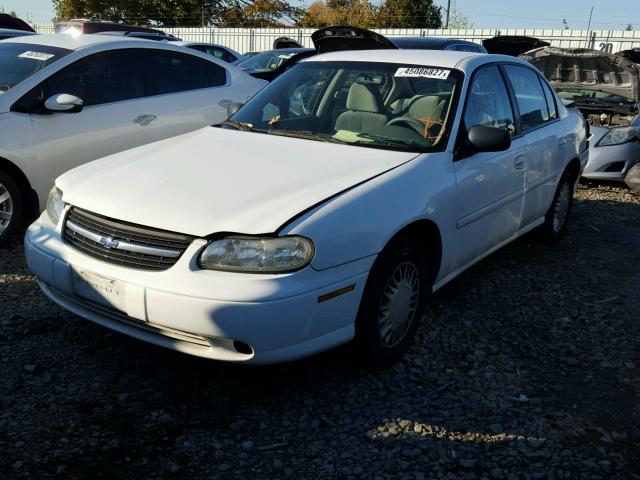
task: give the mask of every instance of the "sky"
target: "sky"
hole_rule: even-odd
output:
[[[470,20],[474,28],[535,28],[562,29],[565,18],[570,29],[586,29],[588,24],[590,8],[594,6],[592,29],[623,30],[630,22],[636,30],[640,30],[640,15],[639,0],[616,0],[608,2],[593,0],[591,2],[582,0],[452,0],[452,5]],[[55,16],[51,0],[0,0],[0,9],[7,11],[14,10],[20,17],[36,22],[49,22]],[[435,0],[438,5],[446,6],[448,0]],[[297,0],[301,3],[308,4],[312,0]]]

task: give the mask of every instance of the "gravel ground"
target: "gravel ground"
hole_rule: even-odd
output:
[[[303,361],[273,367],[245,367],[192,358],[118,335],[60,310],[45,299],[26,270],[20,243],[0,253],[0,341],[2,369],[0,426],[1,478],[130,479],[182,478],[199,479],[351,478],[624,479],[640,479],[640,296],[640,199],[619,188],[607,186],[580,187],[566,237],[552,248],[526,237],[508,246],[467,272],[436,294],[413,348],[403,361],[390,369],[370,370],[358,366],[340,349]]]

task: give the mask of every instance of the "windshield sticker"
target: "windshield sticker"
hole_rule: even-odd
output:
[[[292,57],[295,53],[292,53],[288,54],[282,54],[278,55],[278,58],[284,59],[288,59]]]
[[[54,54],[43,53],[43,52],[26,51],[18,56],[21,58],[27,58],[35,60],[44,61],[46,61],[54,57]]]
[[[449,76],[450,70],[447,69],[431,68],[402,67],[396,71],[394,76],[397,77],[429,78],[434,79],[446,80]]]

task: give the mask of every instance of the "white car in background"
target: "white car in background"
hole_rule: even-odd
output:
[[[202,357],[239,362],[264,363],[285,361],[308,355],[351,341],[362,359],[373,364],[388,364],[403,354],[413,339],[428,295],[501,246],[536,228],[549,240],[559,239],[569,215],[574,187],[587,159],[586,125],[578,110],[568,111],[540,73],[524,61],[504,56],[450,51],[380,50],[327,53],[302,61],[270,84],[223,124],[123,152],[70,171],[59,178],[49,197],[47,211],[29,228],[25,241],[26,259],[46,295],[65,308],[96,323],[149,342]]]
[[[267,83],[206,54],[160,42],[100,35],[57,35],[21,36],[0,42],[0,244],[7,241],[12,233],[26,219],[31,220],[44,208],[47,194],[57,176],[78,165],[127,149],[222,122],[230,115],[235,105],[245,102]]]

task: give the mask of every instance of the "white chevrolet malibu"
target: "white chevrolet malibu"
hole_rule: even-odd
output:
[[[305,60],[268,86],[220,127],[211,127],[120,153],[74,169],[58,178],[49,198],[47,211],[27,230],[26,259],[46,295],[64,308],[101,325],[151,343],[198,356],[236,362],[271,363],[303,357],[348,342],[363,360],[378,365],[395,361],[410,345],[429,294],[490,253],[534,228],[550,241],[559,238],[569,214],[574,186],[587,159],[585,122],[576,109],[566,109],[537,69],[513,57],[459,52],[381,50],[331,53]]]
[[[73,35],[57,34],[21,37],[0,41],[0,245],[7,242],[18,227],[32,221],[44,208],[48,192],[60,174],[83,163],[134,147],[191,131],[226,120],[234,103],[243,103],[266,84],[235,67],[204,53],[161,42],[101,35]]]

